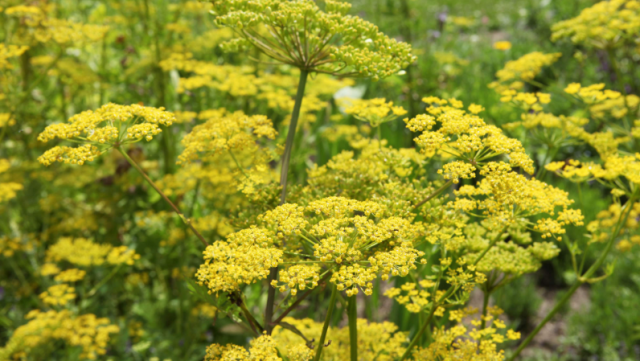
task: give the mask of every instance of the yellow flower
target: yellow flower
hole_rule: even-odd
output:
[[[494,49],[504,51],[511,49],[512,45],[511,42],[507,41],[498,41],[493,44]]]
[[[348,3],[336,1],[328,1],[323,12],[314,1],[306,0],[293,2],[278,0],[258,0],[250,3],[225,0],[214,3],[213,10],[217,16],[216,24],[233,28],[241,38],[223,44],[223,50],[234,51],[244,48],[249,44],[258,48],[268,56],[280,62],[313,72],[355,76],[371,77],[375,80],[393,75],[417,59],[411,53],[411,46],[388,37],[380,32],[376,26],[357,17],[346,15],[352,6]],[[262,27],[270,28],[271,32],[261,32]]]
[[[38,140],[44,142],[57,138],[62,139],[67,139],[85,144],[75,148],[64,146],[57,146],[44,153],[38,160],[45,165],[50,165],[55,161],[81,165],[86,161],[92,161],[98,156],[104,153],[110,148],[136,142],[145,139],[149,141],[162,131],[158,125],[170,126],[175,121],[175,116],[161,108],[154,108],[137,105],[125,106],[113,104],[108,104],[95,111],[85,111],[70,118],[68,123],[62,123],[50,125],[38,136]]]
[[[341,98],[338,103],[345,106],[345,112],[350,115],[352,115],[358,119],[364,121],[369,122],[372,127],[378,127],[380,124],[394,120],[408,112],[399,106],[393,106],[393,102],[386,102],[386,100],[382,98],[377,98],[368,100],[345,98]]]
[[[70,269],[61,272],[54,277],[54,280],[60,282],[66,282],[70,283],[72,282],[76,282],[83,279],[86,275],[86,271],[78,269]]]
[[[637,0],[612,0],[608,1],[602,1],[584,10],[576,17],[552,25],[552,41],[568,38],[574,43],[602,49],[607,49],[625,42],[634,42],[636,34],[640,29],[640,13]]]
[[[39,296],[44,303],[55,306],[62,306],[68,303],[76,298],[75,289],[66,284],[62,284],[56,285],[50,287],[44,292]]]
[[[507,62],[504,68],[500,70],[496,73],[497,81],[491,83],[488,87],[495,89],[499,94],[508,89],[519,90],[524,87],[524,82],[531,82],[540,73],[543,67],[551,65],[561,57],[562,53],[556,53],[546,54],[539,52],[533,52],[523,56],[518,59]]]

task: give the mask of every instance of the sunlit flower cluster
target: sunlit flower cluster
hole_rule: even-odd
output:
[[[506,327],[503,321],[496,317],[503,312],[497,308],[491,308],[489,315],[476,317],[471,320],[471,325],[461,322],[448,329],[443,326],[439,328],[435,328],[432,334],[433,342],[427,347],[417,349],[413,354],[414,360],[425,360],[434,361],[438,360],[471,359],[481,361],[500,361],[505,359],[504,350],[499,350],[497,345],[510,340],[516,340],[520,339],[520,333],[509,329],[504,332]],[[491,323],[488,327],[480,328],[481,323],[480,317]],[[473,314],[473,310],[465,313],[465,317]]]
[[[635,0],[612,0],[608,1],[602,1],[584,10],[576,17],[556,23],[552,27],[552,40],[556,41],[561,39],[568,38],[575,44],[580,44],[601,49],[605,49],[617,46],[626,42],[635,42],[640,26],[640,3]]]
[[[523,217],[528,217],[545,215],[554,216],[557,208],[566,211],[573,201],[568,198],[568,193],[557,188],[535,179],[530,179],[513,171],[508,164],[500,162],[489,162],[479,173],[484,176],[476,186],[470,185],[464,185],[454,192],[457,197],[452,207],[473,214],[477,209],[482,215],[504,224],[523,221]],[[560,228],[552,232],[542,222],[554,221],[551,217],[540,221],[535,228],[545,234],[551,233],[563,233],[562,222],[558,223]],[[578,221],[573,218],[567,221],[575,225]],[[562,212],[555,217],[561,217]]]
[[[162,131],[159,125],[170,126],[176,117],[162,108],[145,107],[137,104],[127,106],[112,104],[107,104],[95,111],[85,111],[70,118],[68,122],[49,125],[38,137],[38,141],[47,142],[56,138],[84,144],[78,147],[57,146],[44,153],[38,160],[45,165],[50,165],[55,161],[81,165],[87,161],[91,161],[111,148],[139,141],[143,139],[149,141]]]
[[[499,70],[496,74],[497,80],[489,84],[489,87],[495,89],[499,94],[508,89],[521,90],[524,86],[524,84],[533,81],[536,76],[543,70],[541,69],[554,63],[561,57],[562,53],[553,53],[547,54],[539,52],[533,52],[523,56],[516,60],[508,61],[503,69]]]
[[[19,183],[15,182],[0,182],[0,203],[2,203],[11,200],[17,196],[17,192],[23,189],[23,185]],[[10,163],[8,159],[0,159],[0,174],[5,173],[10,167]]]
[[[358,354],[360,359],[369,360],[391,361],[400,357],[405,350],[406,333],[398,331],[398,327],[392,323],[388,322],[375,323],[362,319],[357,319],[358,333]],[[279,350],[291,360],[302,361],[311,361],[316,353],[304,343],[300,337],[288,329],[277,327],[273,332],[273,339]],[[332,360],[336,361],[349,359],[350,353],[349,331],[348,327],[339,328],[328,327],[327,339],[331,340],[331,344],[323,349],[321,360]],[[309,339],[319,340],[323,324],[308,318],[298,319],[287,317],[284,322],[293,325]]]
[[[400,106],[394,106],[392,102],[387,102],[384,98],[369,99],[371,100],[357,99],[343,98],[339,101],[345,108],[346,113],[353,116],[362,121],[368,122],[373,127],[378,127],[380,124],[394,120],[408,112]]]
[[[140,256],[135,251],[124,246],[115,247],[108,244],[98,244],[84,238],[61,237],[58,241],[47,249],[46,256],[47,261],[52,262],[58,262],[65,261],[75,265],[83,267],[98,266],[106,263],[114,265],[121,264],[132,265]]]
[[[446,100],[432,97],[422,99],[430,106],[426,109],[430,115],[424,115],[405,120],[409,129],[413,131],[422,132],[415,140],[425,154],[437,152],[446,155],[451,156],[470,163],[475,167],[485,161],[503,154],[507,154],[511,165],[520,167],[528,173],[532,174],[534,170],[532,161],[526,154],[523,146],[518,140],[507,137],[499,128],[487,124],[479,117],[472,113],[479,110],[474,108],[471,114],[462,109],[463,103],[455,99]],[[468,168],[465,174],[469,177],[471,168]],[[440,129],[432,130],[437,124]]]
[[[27,323],[17,328],[13,333],[4,348],[0,348],[0,359],[13,359],[13,355],[27,354],[32,350],[56,340],[64,342],[73,347],[80,347],[82,351],[78,357],[82,359],[97,359],[99,355],[104,355],[111,335],[120,332],[119,327],[110,323],[107,318],[98,318],[92,314],[87,314],[76,316],[67,310],[57,311],[52,310],[44,312],[39,310],[33,310],[26,315]]]
[[[346,15],[350,8],[351,4],[335,1],[328,1],[325,11],[321,10],[315,2],[308,0],[289,1],[275,0],[260,0],[249,3],[233,1],[213,1],[213,10],[217,15],[216,20],[217,24],[234,28],[242,40],[233,40],[227,48],[237,49],[244,44],[251,44],[275,60],[298,67],[307,71],[354,76],[366,76],[374,79],[383,78],[396,73],[414,61],[410,45],[396,41],[379,32],[376,26],[357,17]],[[265,33],[260,26],[271,31]]]

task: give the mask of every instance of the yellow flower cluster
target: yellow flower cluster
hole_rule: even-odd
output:
[[[0,43],[0,70],[5,69],[12,69],[13,65],[8,61],[8,59],[17,57],[21,56],[24,52],[28,50],[28,46],[11,45],[7,45],[4,43]],[[0,126],[2,126],[2,122],[0,119]]]
[[[562,53],[553,53],[547,54],[539,52],[533,52],[523,56],[516,60],[508,61],[503,69],[499,70],[496,74],[497,80],[489,84],[490,88],[495,89],[499,94],[508,89],[519,90],[523,88],[525,83],[533,81],[536,76],[541,72],[543,67],[551,65],[561,57]]]
[[[408,112],[400,106],[393,106],[393,102],[388,102],[383,98],[377,98],[368,100],[360,99],[342,98],[337,101],[344,107],[347,114],[352,115],[358,119],[369,123],[373,127],[378,127],[380,124],[394,120],[400,116],[404,115]]]
[[[207,247],[203,253],[205,262],[201,265],[196,274],[199,283],[208,287],[210,293],[227,292],[234,291],[244,284],[251,284],[268,276],[270,268],[277,267],[282,261],[283,251],[274,246],[277,237],[271,232],[263,228],[252,227],[226,236],[228,241],[218,241]]]
[[[270,109],[287,114],[291,112],[294,102],[295,90],[297,86],[298,77],[295,71],[290,74],[265,73],[251,66],[217,65],[207,61],[201,61],[193,59],[193,53],[174,53],[168,58],[159,63],[165,71],[174,70],[179,70],[185,73],[194,73],[190,76],[180,78],[177,89],[179,93],[204,87],[208,87],[235,97],[251,97],[258,103],[264,103]],[[353,79],[337,79],[324,74],[320,74],[308,81],[301,110],[303,120],[307,120],[304,124],[315,121],[313,113],[323,109],[326,105],[325,101],[332,97],[335,92],[344,87],[354,85]],[[203,111],[198,118],[203,119]]]
[[[405,283],[399,288],[393,287],[387,290],[384,294],[385,296],[396,300],[399,304],[404,306],[410,313],[418,313],[426,308],[430,303],[430,299],[431,293],[426,290],[432,288],[437,284],[430,280],[422,280],[417,283]]]
[[[445,179],[454,181],[453,183],[457,184],[461,178],[464,179],[468,179],[475,178],[476,167],[468,163],[460,161],[454,161],[444,165],[443,168],[438,170],[438,174],[442,174]]]
[[[479,173],[485,177],[475,186],[471,185],[464,185],[454,192],[457,197],[453,205],[456,209],[469,212],[480,210],[484,216],[505,225],[522,221],[526,217],[540,216],[546,214],[553,216],[559,206],[565,211],[574,202],[568,198],[568,193],[538,180],[528,178],[513,171],[508,164],[500,162],[489,162]],[[569,223],[575,224],[579,221],[572,218]],[[562,216],[562,211],[558,217]]]
[[[65,305],[76,298],[75,289],[66,284],[58,284],[50,287],[44,292],[39,296],[45,304],[56,306],[61,306]]]
[[[622,178],[633,184],[640,184],[640,152],[635,155],[621,156],[617,154],[612,154],[606,157],[603,165],[592,163],[582,163],[576,160],[570,160],[568,164],[561,162],[552,162],[547,166],[547,170],[555,172],[563,177],[576,181],[584,181],[593,178],[600,180],[605,185],[614,189],[622,187],[622,190],[630,195],[629,189],[618,181]]]
[[[550,103],[551,99],[550,94],[544,93],[530,93],[518,92],[513,89],[507,89],[501,92],[501,102],[510,102],[527,112],[531,111],[538,112],[542,111],[542,105]]]
[[[358,339],[357,343],[359,359],[366,360],[391,361],[398,359],[404,353],[407,334],[402,332],[398,332],[398,327],[390,322],[374,323],[364,319],[357,319]],[[289,330],[278,326],[274,329],[272,337],[283,356],[293,361],[311,361],[316,353],[302,342],[300,336]],[[349,329],[345,327],[340,329],[329,326],[326,338],[332,341],[330,345],[323,348],[321,359],[325,361],[334,361],[349,360],[350,353]],[[323,324],[308,318],[304,319],[296,319],[288,317],[282,321],[292,325],[309,339],[320,340]]]
[[[29,322],[17,328],[13,333],[4,348],[0,348],[0,360],[9,360],[18,355],[28,353],[33,349],[58,341],[63,341],[72,346],[81,347],[82,351],[79,356],[80,359],[87,359],[94,360],[105,353],[111,335],[120,332],[119,327],[110,323],[107,318],[98,318],[92,314],[88,314],[77,316],[66,310],[57,312],[52,310],[45,312],[38,310],[33,310],[26,315]]]
[[[251,361],[255,360],[274,361],[282,361],[282,358],[279,357],[276,343],[272,337],[265,334],[250,341],[249,351],[243,347],[231,344],[223,346],[218,344],[213,344],[207,347],[206,354],[204,360],[207,361],[231,360],[236,361]]]
[[[507,41],[498,41],[493,44],[493,48],[497,50],[505,51],[511,49],[512,45],[511,42]]]
[[[436,152],[447,154],[476,165],[488,159],[504,154],[509,156],[511,165],[520,167],[529,174],[534,173],[533,162],[526,154],[524,148],[518,140],[505,136],[499,128],[487,124],[475,114],[470,114],[462,109],[463,103],[455,99],[446,100],[433,97],[427,97],[422,100],[430,106],[426,109],[430,115],[424,115],[411,119],[406,119],[407,127],[413,131],[422,131],[421,135],[414,139],[422,148],[422,152],[429,154]],[[437,123],[441,126],[435,131],[431,130]]]
[[[45,43],[53,41],[59,44],[68,46],[85,42],[95,42],[104,38],[109,28],[108,26],[76,23],[68,20],[58,19],[49,16],[53,9],[45,6],[41,8],[36,6],[22,5],[7,8],[4,12],[8,16],[20,18],[28,28],[21,27],[18,37],[24,41],[29,41],[33,39],[38,42]]]
[[[375,194],[393,199],[395,204],[400,208],[408,208],[408,204],[402,204],[402,200],[408,199],[412,201],[420,197],[420,193],[424,190],[409,184],[409,188],[400,186],[412,176],[421,175],[421,166],[425,164],[427,157],[412,148],[396,149],[385,146],[380,147],[380,143],[367,141],[366,145],[361,150],[358,156],[352,151],[345,151],[335,156],[323,166],[313,168],[308,171],[309,179],[309,188],[327,195],[334,195],[339,193],[347,197],[361,199],[369,199]]]
[[[316,265],[298,264],[283,269],[279,274],[279,280],[274,280],[271,282],[271,286],[278,288],[280,292],[285,292],[288,288],[291,290],[291,294],[295,296],[298,290],[302,291],[308,288],[311,289],[317,287],[320,279],[320,267]]]
[[[420,263],[427,261],[418,259],[425,254],[412,246],[424,232],[422,223],[412,223],[409,219],[390,215],[384,204],[370,201],[360,201],[339,197],[329,197],[310,202],[305,208],[295,204],[284,204],[258,217],[260,228],[255,226],[229,235],[226,242],[216,242],[205,251],[205,262],[196,275],[200,282],[207,285],[211,292],[236,290],[240,285],[252,283],[267,276],[270,268],[283,263],[283,254],[287,257],[287,264],[294,265],[285,267],[278,280],[272,281],[272,286],[284,291],[290,289],[293,295],[299,290],[316,287],[323,267],[334,271],[330,281],[336,284],[339,290],[345,290],[348,296],[357,294],[361,289],[369,296],[372,292],[372,281],[380,274],[384,280],[391,276],[405,276]],[[308,266],[309,260],[314,266]]]
[[[311,0],[288,1],[276,0],[258,0],[250,3],[225,0],[214,2],[213,10],[217,15],[216,24],[234,28],[243,41],[234,40],[229,44],[228,49],[238,48],[241,44],[252,44],[268,56],[280,62],[298,67],[307,71],[345,75],[371,77],[375,80],[394,74],[417,59],[411,53],[411,45],[394,40],[379,32],[376,26],[357,17],[346,15],[350,8],[351,4],[335,1],[328,1],[324,12]],[[260,30],[267,28],[268,32]]]
[[[16,197],[17,196],[17,192],[23,189],[23,185],[19,183],[13,182],[0,182],[0,203],[8,201]],[[10,167],[10,163],[8,159],[0,159],[0,174],[5,173]]]
[[[542,266],[542,262],[556,257],[560,252],[560,248],[552,242],[536,242],[527,247],[522,247],[513,242],[508,242],[500,241],[495,243],[483,257],[477,265],[477,271],[485,273],[496,270],[504,274],[505,278],[501,282],[505,283],[509,280],[520,276],[527,273],[532,273],[538,270]],[[473,242],[473,246],[468,248],[469,252],[465,254],[465,258],[469,260],[475,260],[489,245],[490,240],[484,239],[484,242]]]
[[[210,304],[204,303],[200,304],[199,304],[192,309],[191,314],[195,316],[204,317],[204,318],[213,319],[216,315],[218,311],[218,308]]]
[[[0,113],[0,128],[7,126],[11,126],[15,124],[15,119],[8,113]],[[0,99],[2,99],[2,93],[0,93]]]
[[[196,169],[194,175],[192,170],[185,169],[184,177],[200,179],[227,187],[236,188],[246,194],[256,194],[259,187],[273,182],[276,178],[275,172],[269,164],[273,160],[278,158],[278,149],[270,149],[260,144],[261,139],[275,139],[277,134],[271,121],[264,116],[248,116],[241,112],[236,112],[222,116],[212,113],[210,117],[206,122],[195,127],[181,140],[185,148],[179,157],[178,163],[189,167],[191,161],[198,159],[207,161],[200,171]],[[227,190],[220,190],[225,193],[231,193]]]
[[[590,242],[605,242],[609,239],[615,228],[622,214],[622,205],[617,202],[610,205],[608,209],[600,211],[597,215],[595,220],[591,221],[587,226],[587,230],[591,233],[591,237]],[[640,215],[640,203],[634,203],[629,213],[629,217],[626,223],[622,224],[620,235],[622,239],[616,244],[616,248],[622,252],[629,252],[634,245],[640,245],[640,235],[637,235],[637,231],[640,224],[637,219]]]
[[[504,350],[497,350],[497,345],[509,340],[516,340],[520,339],[520,333],[511,330],[503,331],[507,326],[497,316],[503,312],[496,308],[490,308],[485,320],[491,322],[488,327],[477,329],[481,324],[480,318],[471,319],[471,327],[462,322],[448,329],[443,326],[439,328],[435,328],[432,334],[433,341],[428,347],[416,349],[413,353],[414,360],[426,361],[447,360],[504,361]],[[474,313],[474,309],[464,313],[465,316]],[[459,319],[458,314],[453,319]]]
[[[159,125],[169,126],[175,121],[175,116],[161,108],[146,107],[136,104],[128,106],[119,105],[110,103],[94,111],[86,111],[71,117],[67,123],[60,123],[47,126],[43,132],[38,136],[38,140],[44,142],[57,138],[84,144],[76,148],[55,146],[37,159],[43,164],[48,165],[56,161],[81,165],[86,161],[91,161],[112,147],[118,147],[122,145],[137,142],[143,139],[150,141],[153,137],[161,132]]]
[[[78,269],[72,268],[74,269],[69,269],[61,272],[54,277],[54,280],[60,282],[66,282],[70,283],[75,282],[82,280],[85,276],[86,275],[86,271]]]
[[[624,96],[619,92],[606,89],[604,83],[595,84],[584,87],[577,83],[571,83],[565,88],[565,92],[580,100],[589,106],[589,110],[594,119],[600,119],[609,114],[617,119],[625,117],[629,111],[636,112],[640,103],[640,99],[637,95],[631,94]]]
[[[509,123],[502,126],[506,129],[514,130],[521,126],[527,129],[538,130],[539,127],[550,129],[557,129],[561,131],[561,139],[572,137],[579,139],[585,139],[589,137],[589,133],[586,132],[583,127],[588,124],[590,119],[570,116],[556,116],[552,114],[543,112],[526,112],[521,115],[521,121]]]
[[[628,42],[635,43],[640,26],[640,3],[636,0],[610,0],[600,2],[582,11],[577,17],[556,23],[552,27],[552,41],[568,38],[574,43],[602,49],[607,49]]]
[[[36,243],[31,240],[22,241],[20,238],[11,238],[8,236],[0,236],[0,255],[7,257],[12,257],[16,252],[20,252],[29,251],[33,250],[36,245]]]
[[[253,150],[257,148],[256,142],[261,138],[274,139],[277,133],[273,126],[272,121],[265,116],[260,115],[248,116],[241,112],[236,112],[225,116],[215,116],[209,119],[204,123],[194,127],[192,131],[183,138],[182,143],[185,149],[179,157],[179,163],[184,163],[200,158],[200,154],[212,154],[214,155],[230,151],[239,151],[245,149]]]
[[[131,265],[141,257],[133,250],[123,246],[114,247],[107,244],[97,244],[85,238],[78,238],[62,237],[54,244],[47,249],[46,254],[46,260],[49,262],[56,262],[65,261],[83,267],[98,266],[105,263],[114,265],[119,264],[124,264]]]

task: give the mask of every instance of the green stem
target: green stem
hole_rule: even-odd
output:
[[[171,207],[174,211],[181,219],[193,232],[207,248],[209,244],[200,233],[193,226],[190,219],[186,218],[176,205],[164,194],[146,174],[142,168],[132,159],[129,156],[129,155],[118,146],[116,148],[123,156],[143,177],[151,187],[155,189],[158,193]]]
[[[229,149],[229,153],[234,161],[237,167],[242,174],[247,178],[249,178],[249,177],[243,168],[240,164],[235,156],[231,150],[232,149]]]
[[[123,264],[124,263],[120,263],[117,267],[115,267],[111,273],[110,273],[103,279],[91,290],[87,293],[87,298],[92,297],[98,290],[100,288],[105,284],[114,276],[115,276]]]
[[[280,185],[282,186],[281,199],[280,204],[284,204],[286,199],[286,191],[288,174],[294,139],[298,122],[308,75],[308,71],[301,69],[298,87],[288,132],[282,162]]]
[[[472,265],[474,266],[478,264],[480,261],[497,242],[502,234],[504,230],[504,228],[500,230],[500,231],[496,236],[491,242],[488,247],[484,249],[482,253],[476,258]]]
[[[484,295],[483,300],[483,307],[482,311],[481,324],[480,329],[484,329],[486,325],[486,320],[485,322],[486,317],[490,294],[491,292],[489,288],[487,287],[488,288],[484,290],[483,295]]]
[[[259,323],[253,316],[247,308],[244,302],[240,297],[242,296],[236,294],[236,298],[237,296],[239,300],[239,306],[242,312],[247,319],[247,320],[255,334],[258,336],[265,330],[263,328]]]
[[[286,141],[285,148],[282,160],[282,164],[280,182],[282,189],[280,204],[284,204],[286,199],[286,194],[287,182],[290,160],[298,121],[299,117],[308,75],[307,70],[301,69],[298,87]],[[272,281],[277,279],[278,275],[278,267],[273,267],[270,272],[267,282],[268,286],[269,284],[267,302],[265,312],[264,323],[266,328],[267,334],[271,334],[273,327],[272,322],[275,300],[276,289],[270,285]]]
[[[358,350],[357,327],[357,297],[354,295],[347,299],[347,308],[348,322],[350,341],[350,361],[358,361]]]
[[[423,325],[413,339],[405,351],[400,360],[401,361],[406,359],[409,355],[411,351],[416,345],[419,341],[424,333],[428,328],[436,310],[438,305],[434,303],[431,308],[429,315],[427,319]]]
[[[413,207],[414,211],[415,210],[435,197],[439,195],[448,188],[452,183],[453,185],[453,180],[449,180],[442,186]]]
[[[302,294],[297,297],[296,301],[295,301],[274,321],[270,324],[274,327],[278,325],[290,312],[294,309],[307,297],[311,294],[314,289],[309,289]],[[326,273],[320,280],[318,283],[322,283],[323,282],[330,277],[331,273]]]
[[[548,323],[563,307],[567,303],[578,288],[584,283],[601,267],[610,251],[616,238],[619,234],[622,227],[626,222],[633,207],[636,197],[635,191],[634,193],[627,203],[624,212],[618,222],[615,229],[607,243],[605,248],[596,261],[585,273],[583,276],[579,276],[574,284],[534,330],[527,337],[519,346],[517,350],[512,354],[508,361],[513,361],[533,339],[546,323]]]
[[[332,288],[331,297],[329,303],[329,308],[326,315],[321,335],[314,360],[315,361],[319,361],[321,357],[322,351],[324,347],[325,343],[326,336],[335,306],[336,302],[337,294],[337,286],[332,284]]]

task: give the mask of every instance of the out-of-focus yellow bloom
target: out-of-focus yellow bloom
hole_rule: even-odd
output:
[[[555,53],[547,54],[539,52],[533,52],[523,56],[518,59],[507,62],[504,68],[500,70],[496,73],[497,80],[489,84],[489,87],[495,89],[499,94],[508,89],[520,90],[524,87],[524,83],[532,81],[541,71],[543,67],[551,65],[561,57],[562,53]]]
[[[600,2],[584,10],[576,17],[552,25],[552,41],[568,38],[574,43],[602,49],[614,47],[627,42],[634,44],[640,29],[640,3],[636,0],[611,0]]]
[[[511,42],[507,41],[498,41],[493,44],[493,48],[497,50],[505,51],[511,49],[512,46]]]

